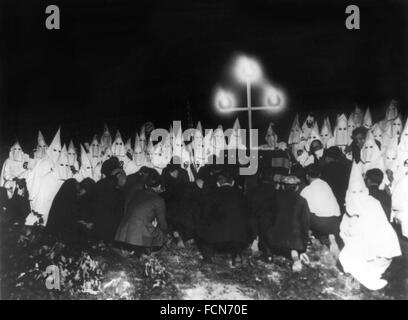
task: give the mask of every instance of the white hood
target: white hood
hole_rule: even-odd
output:
[[[365,142],[361,151],[361,160],[363,161],[364,165],[364,172],[365,172],[370,169],[377,168],[383,171],[384,171],[384,163],[381,150],[380,149],[375,141],[373,134],[370,131],[367,135]]]
[[[345,114],[341,114],[341,115],[337,117],[336,126],[335,126],[333,134],[334,138],[334,145],[337,146],[344,146],[348,144],[348,133],[347,129],[348,125],[347,116],[346,118]]]
[[[105,123],[104,127],[104,131],[101,137],[100,142],[100,146],[102,150],[103,151],[104,151],[109,148],[111,148],[112,144],[112,138],[108,127]]]
[[[274,123],[271,122],[268,127],[265,139],[269,147],[273,149],[277,148],[278,141],[278,137],[273,128],[274,124]]]
[[[333,134],[331,129],[330,120],[327,118],[325,118],[323,124],[321,128],[320,133],[321,140],[325,148],[327,147],[327,144],[329,140],[333,137]]]
[[[371,114],[370,109],[368,106],[364,115],[363,124],[364,127],[368,129],[371,129],[373,123],[372,122],[372,118]]]
[[[295,118],[292,124],[291,130],[289,135],[288,142],[289,145],[293,144],[297,144],[300,143],[301,139],[301,135],[302,131],[300,127],[299,120],[299,116],[300,115],[296,114]]]
[[[112,152],[112,155],[118,157],[119,159],[123,158],[126,154],[125,146],[120,133],[118,130],[115,136],[115,139],[112,144],[111,148]]]
[[[69,162],[67,148],[66,150],[65,144],[61,150],[61,154],[57,162],[57,164],[56,168],[58,176],[60,180],[66,180],[72,177],[72,173]]]
[[[34,158],[39,159],[41,159],[45,157],[47,152],[48,147],[46,143],[43,135],[41,131],[39,131],[38,134],[36,151],[35,152]]]
[[[57,163],[58,160],[60,156],[62,147],[61,146],[60,132],[60,128],[59,128],[52,141],[47,150],[47,156],[51,159],[53,163]]]

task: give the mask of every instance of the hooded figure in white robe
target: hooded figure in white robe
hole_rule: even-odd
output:
[[[213,147],[213,154],[218,157],[223,153],[226,147],[226,143],[224,134],[223,127],[220,125],[214,130],[212,143]]]
[[[205,144],[206,142],[203,136],[202,127],[200,122],[198,122],[193,138],[192,146],[194,157],[194,162],[195,170],[198,172],[199,169],[205,165],[208,157],[206,154],[206,149]]]
[[[289,135],[288,142],[289,145],[292,145],[300,143],[301,139],[301,130],[299,122],[299,116],[297,113],[293,122]]]
[[[69,144],[69,146],[67,150],[68,160],[70,166],[73,166],[76,171],[80,170],[79,169],[78,157],[73,141],[71,140]]]
[[[90,145],[89,152],[89,159],[91,162],[93,168],[95,168],[101,160],[101,154],[102,148],[98,140],[98,139],[97,135],[94,135],[92,141]]]
[[[38,216],[42,217],[43,224],[46,225],[50,208],[53,200],[60,187],[65,180],[72,177],[72,172],[68,160],[68,156],[66,148],[61,149],[60,129],[58,129],[57,133],[47,150],[47,156],[40,160],[32,171],[29,178],[27,180],[27,189],[28,189],[32,212],[35,212]],[[26,225],[32,225],[39,222],[38,217],[32,213],[26,218]]]
[[[348,137],[348,123],[347,118],[345,114],[341,114],[341,115],[337,117],[337,119],[333,134],[333,145],[336,146],[340,146],[343,151],[343,153],[346,145],[347,147],[349,138]]]
[[[381,143],[382,146],[383,144],[383,132],[379,124],[375,124],[371,129],[371,133],[373,134],[375,140],[376,140]]]
[[[133,154],[133,150],[131,146],[131,139],[129,138],[124,146],[125,155],[121,157],[118,157],[121,162],[122,160],[123,165],[123,169],[126,175],[130,175],[135,173],[139,170],[135,163],[131,158]]]
[[[314,115],[310,114],[308,114],[301,128],[301,140],[306,140],[306,142],[309,138],[312,130],[315,124],[315,119]]]
[[[363,126],[368,129],[371,129],[372,126],[372,124],[373,126],[371,113],[369,107],[367,107],[367,108],[364,115],[363,122]]]
[[[140,145],[144,152],[147,147],[147,139],[146,135],[145,128],[143,125],[141,128],[139,137]]]
[[[363,126],[363,122],[364,114],[362,110],[356,105],[355,104],[355,108],[350,117],[353,121],[354,126],[355,124],[355,128],[357,128]]]
[[[18,141],[10,148],[9,156],[3,164],[0,177],[0,186],[4,186],[7,181],[11,181],[15,178],[23,179],[27,176],[28,155],[24,153]]]
[[[143,148],[142,149],[142,144],[139,139],[139,135],[136,135],[134,148],[133,159],[134,162],[137,168],[137,171],[141,169],[140,168],[147,165],[147,160],[146,155]]]
[[[37,144],[36,149],[34,155],[35,159],[41,159],[46,156],[46,152],[48,147],[46,143],[43,135],[41,131],[38,132]]]
[[[107,150],[105,149],[111,148],[112,144],[112,138],[108,127],[105,123],[103,133],[101,136],[100,143],[101,152]]]
[[[361,159],[363,163],[363,168],[364,172],[371,169],[377,168],[385,172],[384,163],[384,159],[382,153],[375,140],[373,135],[370,131],[367,135],[365,142],[361,151]]]
[[[126,152],[125,145],[122,139],[121,135],[119,131],[117,131],[116,135],[111,147],[112,155],[116,157],[123,163],[124,163],[126,156]]]
[[[389,170],[393,172],[394,176],[396,174],[397,166],[398,145],[398,137],[394,137],[391,142],[388,146],[387,145],[384,154],[383,152],[384,158],[384,162],[385,170]]]
[[[330,121],[328,117],[326,117],[323,122],[323,124],[321,128],[320,133],[321,140],[323,144],[324,148],[329,148],[328,142],[332,139],[333,135],[331,128]]]
[[[153,152],[151,155],[151,162],[154,169],[161,174],[163,170],[167,165],[167,164],[163,155],[162,145],[161,142],[160,142],[153,146]]]
[[[385,119],[382,120],[378,123],[380,127],[383,131],[385,131],[385,127],[388,122],[393,120],[397,118],[399,116],[399,112],[398,103],[396,100],[392,100],[388,106],[386,110]]]
[[[27,184],[27,188],[32,211],[36,212],[41,215],[48,214],[47,212],[42,209],[48,207],[47,201],[48,197],[45,193],[49,192],[53,193],[54,191],[52,184],[48,187],[47,185],[44,191],[42,187],[43,185],[44,177],[51,172],[57,172],[57,164],[61,153],[61,149],[60,128],[59,128],[53,140],[47,149],[46,154],[43,158],[38,161],[35,166],[28,175],[26,180]],[[28,219],[29,223],[33,223],[38,220],[31,221],[33,220]],[[40,190],[42,192],[40,195]]]
[[[98,181],[97,180],[94,174],[94,169],[88,154],[82,145],[80,145],[81,154],[80,155],[81,164],[80,167],[79,172],[74,175],[74,178],[79,182],[87,178],[91,178],[95,181]]]
[[[346,213],[343,217],[340,227],[340,235],[344,242],[344,247],[340,253],[339,258],[345,272],[351,273],[351,275],[367,288],[371,290],[378,290],[387,285],[387,281],[381,278],[383,274],[389,266],[393,258],[401,255],[398,238],[390,223],[388,222],[380,202],[370,195],[363,179],[362,166],[354,162],[350,176],[349,185],[346,196]]]
[[[268,127],[267,132],[265,136],[265,141],[268,143],[265,145],[261,145],[260,148],[269,150],[273,150],[277,149],[278,145],[278,137],[273,127],[274,127],[274,123],[271,122]]]

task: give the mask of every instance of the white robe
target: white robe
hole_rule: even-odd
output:
[[[392,210],[391,220],[394,220],[401,225],[401,229],[403,236],[408,238],[408,175],[406,175],[400,179],[395,186],[393,190],[392,197]]]
[[[59,177],[55,166],[52,160],[48,157],[41,159],[27,177],[27,186],[31,208],[31,210],[43,216],[44,225],[46,225],[50,208],[53,200],[63,182]],[[31,216],[26,220],[26,225],[33,225],[33,220]]]
[[[27,173],[27,169],[24,169],[23,165],[25,161],[16,161],[9,158],[7,158],[3,164],[0,177],[0,186],[4,186],[5,183],[14,179],[15,178],[19,178],[21,179],[26,177]]]
[[[359,194],[356,203],[357,209],[354,216],[344,215],[340,227],[340,234],[345,244],[339,256],[339,259],[345,271],[350,273],[361,283],[370,290],[377,290],[382,288],[387,283],[380,278],[390,264],[393,257],[400,256],[401,252],[397,235],[388,221],[379,201],[372,197],[366,194]]]

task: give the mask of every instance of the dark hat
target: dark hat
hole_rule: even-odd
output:
[[[101,173],[107,176],[111,175],[114,170],[121,168],[121,165],[118,158],[116,157],[111,157],[103,163],[101,169]]]

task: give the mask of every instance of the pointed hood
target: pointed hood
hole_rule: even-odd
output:
[[[288,143],[289,145],[296,144],[300,143],[301,137],[301,130],[299,122],[299,116],[297,113],[292,124],[292,126],[289,134]]]
[[[374,168],[378,168],[382,170],[384,169],[384,164],[383,160],[382,153],[376,142],[372,132],[368,132],[365,142],[361,151],[361,159],[364,164],[364,172],[365,172],[370,169]]]
[[[120,133],[118,130],[115,136],[115,140],[114,140],[111,148],[112,152],[112,155],[117,157],[120,158],[124,157],[126,153],[125,146]]]
[[[150,161],[153,155],[154,151],[154,146],[152,141],[149,137],[148,145],[147,143],[146,150],[146,154],[150,157]]]
[[[351,114],[349,118],[348,117],[347,126],[348,144],[349,145],[353,142],[352,135],[352,134],[354,130],[357,126],[354,120],[354,114]]]
[[[310,136],[310,134],[315,123],[315,120],[314,115],[310,114],[308,114],[302,126],[301,131],[301,140],[308,140]]]
[[[225,149],[225,138],[223,128],[220,124],[214,131],[213,136],[213,140],[214,152],[217,152]]]
[[[71,171],[68,157],[68,153],[65,144],[62,148],[60,156],[58,159],[56,169],[57,172],[60,180],[66,180],[72,177],[72,171]]]
[[[100,146],[102,150],[103,151],[104,151],[108,148],[111,148],[112,144],[112,138],[108,127],[105,123],[104,127],[104,131],[101,137],[100,142]]]
[[[348,189],[346,193],[346,210],[349,216],[359,216],[365,209],[366,204],[365,201],[368,196],[368,190],[366,186],[364,181],[362,167],[361,162],[358,164],[353,162],[349,180]]]
[[[351,117],[355,126],[355,128],[359,127],[363,125],[363,121],[364,115],[363,111],[356,105],[355,104],[355,108],[353,112]]]
[[[67,151],[68,157],[68,161],[70,166],[74,166],[77,167],[77,155],[76,150],[74,144],[72,140],[70,140],[69,146]]]
[[[60,128],[59,128],[47,150],[47,154],[50,159],[56,164],[60,156],[62,147],[61,146],[60,132]]]
[[[81,174],[83,179],[87,178],[91,178],[94,179],[93,172],[93,166],[89,157],[85,150],[85,149],[81,143],[80,148],[80,153],[81,151],[80,158],[81,162],[80,171]]]
[[[388,169],[395,173],[396,173],[397,166],[398,146],[398,138],[396,135],[395,137],[391,139],[391,143],[389,143],[384,153],[384,161],[385,169]]]
[[[398,107],[398,103],[396,100],[392,100],[388,106],[386,110],[385,120],[389,121],[394,119],[398,117],[399,113]]]
[[[274,149],[277,147],[278,139],[277,135],[274,130],[274,123],[270,122],[266,134],[265,139],[269,147],[273,148]]]
[[[94,135],[91,143],[89,149],[90,156],[92,160],[92,163],[95,168],[96,164],[96,163],[99,159],[101,155],[101,148],[97,135]]]
[[[401,134],[403,130],[403,123],[401,117],[402,116],[399,116],[393,120],[391,126],[392,124],[391,134],[392,132],[392,138],[395,137],[399,137]]]
[[[363,126],[368,129],[371,129],[372,125],[372,118],[371,114],[370,109],[368,106],[364,115],[363,122]]]
[[[337,117],[337,119],[333,134],[334,140],[334,145],[337,146],[344,146],[348,144],[348,132],[347,134],[348,123],[347,116],[346,118],[345,114],[341,114],[341,115]]]
[[[375,140],[379,141],[382,145],[383,143],[383,132],[381,128],[378,123],[377,123],[373,125],[370,131],[373,135]]]
[[[133,159],[136,165],[140,167],[146,164],[146,156],[143,146],[142,148],[142,144],[139,139],[138,134],[136,137],[133,155]]]
[[[143,150],[145,150],[147,145],[145,128],[146,127],[142,126],[140,131],[139,138],[140,143]]]
[[[328,118],[325,118],[322,125],[320,132],[321,141],[326,149],[327,145],[328,142],[333,136],[331,129],[331,126]]]
[[[24,153],[18,141],[16,141],[10,149],[9,155],[9,159],[14,161],[23,162],[24,160]]]
[[[45,141],[44,137],[41,131],[39,129],[37,141],[37,146],[45,147],[46,149],[47,145]]]

